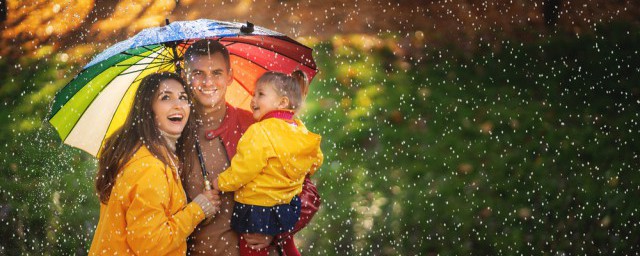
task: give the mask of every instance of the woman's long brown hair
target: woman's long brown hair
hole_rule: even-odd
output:
[[[185,88],[189,98],[192,99],[191,103],[191,112],[189,120],[191,122],[187,124],[188,128],[186,127],[178,141],[176,147],[176,154],[180,161],[181,178],[184,185],[185,183],[188,177],[198,163],[196,148],[196,142],[198,134],[197,134],[199,127],[197,120],[201,119],[201,118],[196,110],[197,103],[195,99],[195,95],[193,89],[189,84]]]
[[[132,107],[127,117],[123,126],[107,139],[100,153],[99,160],[99,167],[95,184],[97,193],[101,202],[105,204],[107,203],[119,172],[139,148],[144,145],[152,154],[166,165],[170,165],[171,162],[169,153],[166,143],[162,138],[154,118],[152,107],[153,102],[161,82],[170,79],[176,80],[186,87],[183,79],[178,74],[167,72],[150,74],[142,80],[136,93]],[[195,124],[192,117],[193,109],[192,107],[190,116],[180,138],[193,136]],[[178,144],[182,143],[179,139]]]

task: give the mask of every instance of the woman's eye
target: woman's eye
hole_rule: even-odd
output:
[[[161,98],[161,100],[168,100],[171,98],[167,95],[163,95]]]
[[[188,100],[188,97],[186,95],[182,95],[178,98],[181,100]]]

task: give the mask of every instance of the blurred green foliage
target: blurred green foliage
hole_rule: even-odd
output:
[[[73,254],[86,254],[92,235],[90,231],[96,223],[99,212],[99,206],[93,192],[92,179],[96,163],[90,157],[79,150],[63,146],[54,130],[44,121],[51,101],[56,92],[67,82],[71,66],[46,58],[21,60],[14,66],[9,66],[4,62],[0,62],[0,67],[7,72],[0,73],[0,103],[2,107],[0,111],[0,160],[0,255],[14,255],[35,254],[50,255]]]
[[[323,147],[326,159],[323,169],[316,174],[325,204],[311,227],[303,231],[306,253],[328,255],[409,255],[426,254],[463,255],[476,254],[483,255],[630,254],[640,250],[639,207],[634,201],[640,194],[640,135],[639,115],[640,111],[640,33],[637,27],[621,24],[600,26],[595,33],[576,36],[547,36],[534,43],[506,42],[499,46],[487,45],[471,55],[456,49],[402,49],[400,42],[389,36],[372,49],[356,38],[345,43],[338,39],[316,46],[316,52],[321,72],[312,88],[314,92],[306,118],[309,127],[324,134]]]
[[[483,45],[474,53],[452,48],[435,49],[422,47],[418,38],[389,35],[374,38],[360,35],[340,36],[314,45],[315,55],[321,71],[314,81],[303,118],[310,129],[322,134],[325,163],[315,177],[323,199],[323,206],[310,225],[297,236],[302,253],[308,255],[480,255],[629,254],[640,251],[639,206],[633,199],[640,196],[640,126],[638,122],[640,110],[640,29],[633,25],[608,23],[589,34],[544,36],[537,42],[506,41],[499,45]],[[96,163],[90,156],[60,144],[57,134],[43,121],[53,96],[78,69],[44,57],[38,60],[23,60],[21,66],[8,66],[0,60],[0,65],[6,72],[0,75],[0,146],[0,254],[85,254],[88,248],[99,211],[92,183]]]

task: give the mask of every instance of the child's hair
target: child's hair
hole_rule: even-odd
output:
[[[178,74],[169,72],[151,74],[142,79],[138,88],[130,111],[123,126],[106,139],[99,156],[99,163],[95,185],[100,202],[106,204],[108,201],[118,173],[131,158],[140,146],[146,146],[150,152],[166,165],[170,164],[169,156],[165,153],[167,145],[165,141],[160,137],[160,132],[154,119],[154,115],[152,105],[156,94],[161,83],[166,80],[175,80],[185,87],[186,83]],[[181,137],[188,133],[194,129],[195,122],[190,118],[187,122]]]
[[[257,80],[256,84],[268,84],[273,86],[277,94],[282,97],[287,97],[289,100],[289,109],[294,110],[298,110],[305,98],[308,90],[308,80],[306,75],[303,71],[297,70],[288,75],[280,72],[270,71],[265,73]]]

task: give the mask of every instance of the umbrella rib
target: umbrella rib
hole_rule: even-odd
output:
[[[147,63],[142,63],[126,64],[119,64],[113,65],[116,67],[129,67],[133,66],[146,65],[152,64],[155,62],[149,62]]]
[[[162,65],[157,65],[154,67],[149,68],[149,69],[159,67],[159,70],[163,69],[161,68],[165,66],[171,67],[172,63],[162,63]],[[143,79],[145,77],[138,77],[131,83],[135,83]]]
[[[146,58],[151,58],[148,54],[147,56],[144,55],[129,53],[125,51],[123,52],[120,54],[126,54],[124,55],[139,57]],[[141,47],[149,51],[155,52],[157,50],[150,49],[145,46]],[[154,60],[156,58],[154,57],[153,57]]]
[[[124,54],[130,56],[137,57],[148,58],[150,57],[138,54],[133,54],[131,53],[123,52],[120,54]]]
[[[159,54],[157,55],[159,55],[167,58],[171,60],[172,58],[172,56],[167,55],[163,53],[162,54],[162,50],[165,50],[163,49],[161,49],[161,51],[156,52]],[[149,51],[155,51],[152,49],[147,48],[147,46],[142,46],[142,48],[147,49]],[[164,48],[166,48],[165,46]]]
[[[280,53],[276,51],[263,47],[257,45],[234,41],[228,41],[234,43],[242,44],[259,47],[259,48],[264,49],[269,51],[274,52],[278,55],[280,55],[299,63],[311,69],[316,70],[318,69],[316,68],[314,68],[307,65],[285,54]],[[236,54],[238,56],[243,58],[245,58],[241,56]],[[231,45],[230,43],[229,45]]]

